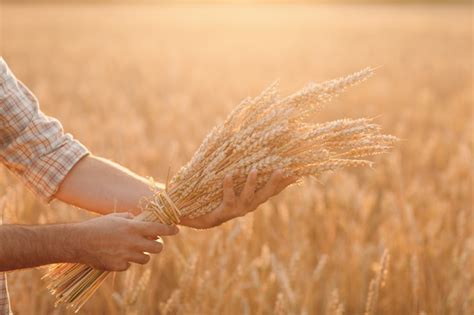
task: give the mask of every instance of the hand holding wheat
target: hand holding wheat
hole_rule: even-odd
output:
[[[164,191],[158,189],[152,198],[144,200],[141,207],[143,211],[136,219],[144,221],[154,221],[171,225],[180,224],[202,227],[217,224],[227,219],[244,213],[243,209],[252,209],[273,192],[279,191],[292,182],[306,176],[318,177],[321,173],[345,167],[371,166],[372,162],[362,158],[388,152],[397,138],[381,134],[379,126],[373,123],[371,119],[345,119],[316,124],[307,122],[306,118],[320,109],[322,105],[348,87],[364,80],[373,73],[373,69],[369,68],[343,78],[319,84],[311,83],[301,90],[285,98],[279,98],[276,82],[255,98],[248,98],[233,110],[224,122],[210,132],[192,158],[171,180]],[[77,310],[84,304],[105,279],[108,273],[88,266],[76,264],[58,264],[46,275],[50,280],[49,287],[59,302],[65,302]],[[236,196],[241,196],[243,206],[236,207]],[[254,197],[255,191],[261,191],[263,195]]]
[[[223,199],[221,204],[214,210],[208,213],[193,219],[185,217],[181,218],[180,225],[201,229],[206,229],[217,226],[234,218],[243,216],[250,212],[254,211],[258,206],[266,201],[271,197],[279,193],[285,188],[296,181],[296,177],[291,177],[283,178],[283,170],[276,170],[269,179],[267,183],[260,190],[256,191],[258,171],[253,169],[249,174],[240,195],[235,195],[234,186],[232,175],[228,175],[224,178],[223,187]]]

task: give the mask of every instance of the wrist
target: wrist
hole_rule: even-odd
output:
[[[58,243],[55,247],[55,250],[59,255],[58,259],[64,262],[71,262],[75,263],[82,262],[84,243],[83,239],[84,239],[83,233],[81,227],[81,223],[73,223],[69,224],[58,225],[57,227],[59,231],[59,238]]]

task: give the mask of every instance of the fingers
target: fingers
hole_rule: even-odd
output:
[[[297,177],[293,176],[288,177],[284,178],[282,170],[278,170],[273,172],[269,180],[266,185],[255,194],[254,202],[253,206],[257,207],[258,205],[263,203],[267,201],[271,197],[279,193],[289,185],[294,183],[297,181]]]
[[[242,204],[245,209],[252,210],[250,209],[249,209],[253,201],[255,193],[257,182],[257,169],[256,171],[255,169],[251,171],[247,177],[246,183],[242,191],[240,196],[240,200]]]
[[[235,217],[242,216],[253,209],[251,205],[253,201],[257,184],[257,170],[252,170],[247,177],[246,183],[238,199],[235,194],[232,175],[225,176],[223,186],[223,201],[220,207],[207,215],[202,217],[202,225],[209,227],[216,226]]]
[[[137,250],[141,252],[145,252],[153,254],[157,254],[161,252],[163,249],[163,243],[161,239],[156,240],[158,241],[144,240],[140,240],[140,241],[137,246]]]
[[[234,190],[232,176],[228,175],[224,177],[223,186],[223,202],[213,211],[204,215],[191,219],[185,217],[181,218],[181,225],[202,229],[210,228],[221,224],[236,217],[244,215],[250,211],[256,209],[258,205],[266,201],[271,197],[280,192],[289,185],[295,182],[297,178],[293,177],[288,177],[284,178],[282,170],[273,172],[267,183],[263,188],[256,192],[258,174],[256,170],[252,170],[247,177],[246,182],[239,197],[237,198]]]
[[[146,237],[167,236],[178,234],[179,230],[177,226],[167,225],[158,223],[150,222],[144,222],[134,221],[133,223],[135,227],[140,233],[142,235]]]
[[[128,257],[128,261],[144,265],[145,264],[149,262],[150,258],[150,256],[144,253],[133,253]]]
[[[106,270],[111,271],[125,271],[130,267],[130,263],[128,262],[122,262],[114,264],[111,268],[107,268]]]
[[[237,202],[237,198],[235,194],[232,175],[229,174],[224,177],[223,186],[223,201],[221,205],[215,210],[199,218],[199,223],[194,225],[195,227],[200,228],[208,228],[216,226],[236,216],[233,213],[233,211],[236,207]]]
[[[224,179],[223,188],[223,204],[225,208],[232,208],[235,206],[236,202],[236,198],[234,189],[233,184],[233,180],[232,175],[226,175]]]
[[[298,178],[295,176],[291,176],[289,177],[283,178],[280,182],[275,192],[275,195],[278,194],[288,186],[296,182]]]
[[[256,193],[254,202],[258,204],[260,204],[264,202],[277,193],[279,186],[280,188],[280,183],[283,177],[283,172],[280,170],[278,170],[273,172],[265,186]]]

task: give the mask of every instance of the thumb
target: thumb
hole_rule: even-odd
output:
[[[118,212],[120,213],[115,213],[111,214],[112,216],[124,218],[129,219],[133,219],[134,216],[129,212]]]

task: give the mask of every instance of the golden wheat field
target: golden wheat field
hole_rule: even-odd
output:
[[[340,171],[292,187],[259,208],[256,213],[204,232],[183,228],[179,236],[165,239],[165,250],[145,266],[112,276],[79,313],[88,314],[474,314],[473,115],[473,12],[471,6],[243,6],[175,6],[127,5],[27,6],[1,5],[1,54],[15,73],[39,98],[43,111],[61,120],[65,129],[89,147],[91,152],[114,160],[143,175],[164,181],[189,159],[208,131],[246,96],[254,96],[277,78],[284,93],[290,93],[310,81],[323,81],[371,66],[378,67],[376,75],[326,106],[314,119],[320,121],[346,117],[375,117],[387,132],[401,138],[394,152],[377,158],[375,168]],[[57,202],[47,206],[40,203],[4,168],[0,169],[0,207],[4,223],[36,224],[78,221],[93,215]],[[42,278],[46,268],[11,272],[8,276],[14,314],[72,314],[62,306],[56,308]]]

